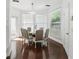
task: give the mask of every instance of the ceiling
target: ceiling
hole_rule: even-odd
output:
[[[28,12],[34,10],[35,12],[42,13],[47,13],[47,11],[49,11],[50,9],[50,11],[57,8],[60,8],[61,4],[61,0],[19,0],[19,2],[14,2],[11,0],[10,1],[10,6],[13,7],[20,9],[20,10]],[[32,7],[32,3],[34,3],[33,8]],[[45,6],[47,5],[50,5],[50,7]]]

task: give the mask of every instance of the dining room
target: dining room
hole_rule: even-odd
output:
[[[69,58],[71,54],[69,54],[69,45],[67,45],[68,40],[66,39],[69,39],[69,31],[71,27],[69,29],[69,26],[73,25],[68,22],[73,22],[71,21],[72,20],[68,21],[68,15],[72,16],[72,14],[67,14],[71,12],[70,11],[69,5],[70,7],[72,6],[67,3],[69,3],[68,1],[64,1],[64,0],[61,2],[61,0],[10,0],[8,4],[10,6],[6,7],[8,8],[8,12],[7,27],[7,49],[6,53],[8,57],[8,58],[13,59],[69,59]],[[66,4],[63,3],[67,2],[66,3]],[[66,31],[66,35],[65,33]]]

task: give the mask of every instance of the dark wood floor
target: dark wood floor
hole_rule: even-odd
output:
[[[45,47],[41,48],[40,46],[36,48],[34,48],[34,45],[30,46],[29,46],[26,44],[23,45],[23,50],[22,47],[22,41],[16,41],[16,57],[11,59],[68,59],[68,58],[64,49],[62,45],[50,39],[48,39],[48,47]],[[13,57],[13,55],[10,56]]]

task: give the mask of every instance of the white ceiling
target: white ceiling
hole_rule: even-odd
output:
[[[24,11],[32,11],[32,1],[34,3],[33,8],[35,12],[42,13],[46,13],[50,8],[52,10],[60,7],[61,5],[61,0],[19,0],[18,4],[17,2],[12,2],[14,1],[10,0],[10,6],[17,8]],[[52,5],[50,7],[46,7],[45,5]]]

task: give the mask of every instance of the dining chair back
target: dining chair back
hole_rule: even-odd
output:
[[[31,27],[27,27],[28,32],[31,32]]]
[[[29,36],[28,31],[25,29],[21,28],[22,37],[25,38],[27,38],[28,40]]]
[[[36,36],[36,41],[41,40],[43,40],[43,30],[37,30],[36,33],[35,38]]]
[[[45,38],[48,38],[49,33],[49,29],[46,29],[45,36]]]

